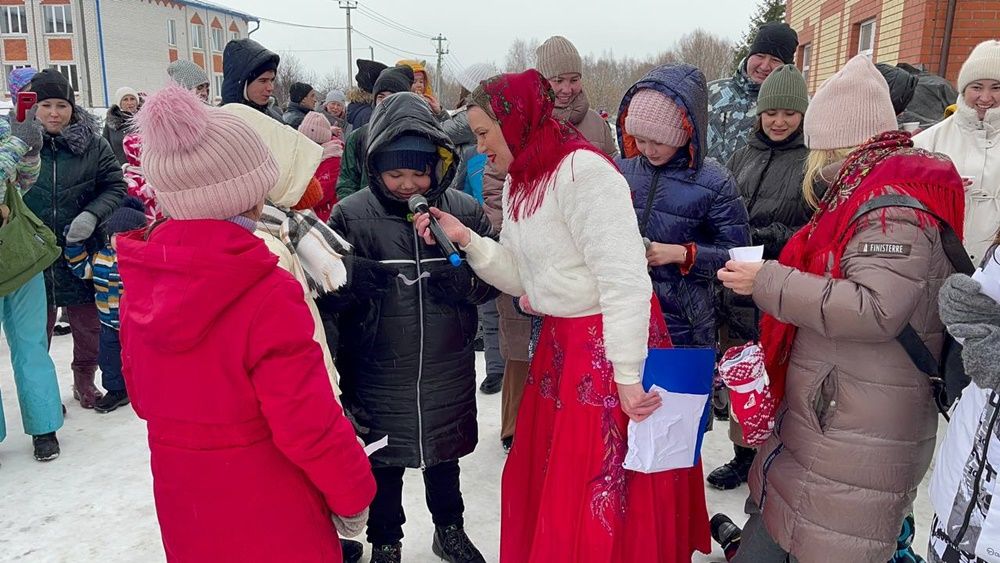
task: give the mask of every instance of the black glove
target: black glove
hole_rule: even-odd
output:
[[[475,279],[469,266],[463,265],[459,267],[443,267],[431,272],[426,285],[431,298],[441,303],[455,305],[468,303],[468,297],[473,289]]]
[[[365,298],[376,298],[388,293],[397,275],[395,270],[377,261],[352,255],[342,258],[348,273],[348,290],[358,297]]]

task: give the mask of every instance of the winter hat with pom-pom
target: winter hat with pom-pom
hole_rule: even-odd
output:
[[[139,133],[143,139],[143,168],[147,179],[156,192],[158,202],[170,217],[179,220],[204,219],[227,219],[243,214],[263,202],[278,177],[278,166],[273,156],[260,137],[246,122],[231,113],[205,105],[195,94],[178,86],[171,85],[152,95],[136,118]]]
[[[808,149],[817,150],[854,148],[879,134],[897,129],[896,115],[892,103],[887,82],[868,57],[863,54],[853,58],[838,72],[822,84],[811,101],[804,119],[804,132]]]
[[[322,145],[328,142],[332,139],[332,131],[329,121],[319,112],[312,111],[307,113],[299,127],[298,131],[317,144]]]
[[[147,224],[144,206],[141,200],[132,196],[126,196],[122,201],[120,207],[114,211],[108,219],[103,223],[102,227],[107,235],[111,235],[143,228]]]

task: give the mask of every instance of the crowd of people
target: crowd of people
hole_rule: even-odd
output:
[[[6,333],[24,426],[39,462],[57,459],[64,413],[50,343],[59,308],[67,312],[73,341],[73,397],[81,407],[107,414],[128,404],[147,425],[156,512],[167,560],[360,561],[364,533],[375,563],[400,562],[403,544],[403,477],[407,468],[420,468],[434,531],[430,550],[444,561],[471,563],[485,560],[465,530],[460,461],[477,447],[476,340],[482,335],[487,371],[479,392],[502,395],[500,446],[508,453],[501,484],[501,562],[684,562],[718,541],[735,562],[920,561],[913,549],[912,502],[934,454],[938,420],[934,365],[961,342],[960,370],[971,379],[957,403],[933,476],[930,558],[934,563],[990,561],[997,532],[988,524],[997,471],[988,453],[1000,411],[1000,306],[990,294],[1000,228],[1000,41],[983,42],[970,53],[954,86],[908,65],[875,65],[863,54],[850,60],[812,95],[794,61],[799,39],[791,26],[776,22],[763,25],[733,77],[709,83],[699,68],[682,62],[659,65],[625,90],[613,126],[589,106],[582,58],[570,39],[555,35],[537,47],[536,68],[506,75],[485,62],[464,69],[458,107],[442,108],[424,61],[357,61],[356,87],[322,93],[302,81],[288,85],[288,107],[273,102],[280,57],[252,39],[233,40],[225,48],[221,107],[208,105],[209,77],[192,61],[174,61],[164,72],[169,85],[147,96],[119,87],[101,131],[57,70],[16,69],[8,78],[10,92],[34,91],[38,102],[25,118],[0,120],[0,321]],[[648,474],[624,469],[629,428],[666,406],[643,382],[650,348],[698,347],[723,352],[756,342],[775,404],[767,440],[751,441],[721,385],[710,409],[728,423],[735,458],[704,477],[701,464]],[[749,484],[745,526],[707,510],[704,481],[722,490]],[[761,261],[736,260],[736,251],[761,246]]]

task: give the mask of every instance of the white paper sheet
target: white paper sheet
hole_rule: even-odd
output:
[[[663,400],[662,406],[646,419],[638,423],[630,421],[628,427],[628,450],[623,465],[626,469],[643,473],[652,473],[693,466],[702,417],[708,399],[708,395],[694,395],[669,392],[657,386],[652,386],[651,391],[658,393]]]
[[[760,245],[761,246],[739,247],[730,249],[729,253],[731,260],[739,262],[759,262],[763,260],[764,246]]]
[[[995,258],[987,261],[983,269],[978,269],[971,277],[982,285],[981,293],[1000,303],[1000,265]]]

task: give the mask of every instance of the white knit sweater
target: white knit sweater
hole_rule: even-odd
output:
[[[527,219],[505,221],[499,243],[473,234],[470,243],[465,249],[469,263],[481,278],[509,295],[527,295],[533,308],[543,314],[557,317],[572,318],[603,314],[605,353],[615,369],[615,381],[624,384],[637,383],[646,357],[652,292],[645,254],[626,180],[608,161],[590,151],[577,150],[565,158],[548,186],[545,198],[539,209]],[[508,217],[509,178],[503,193],[504,216]]]

